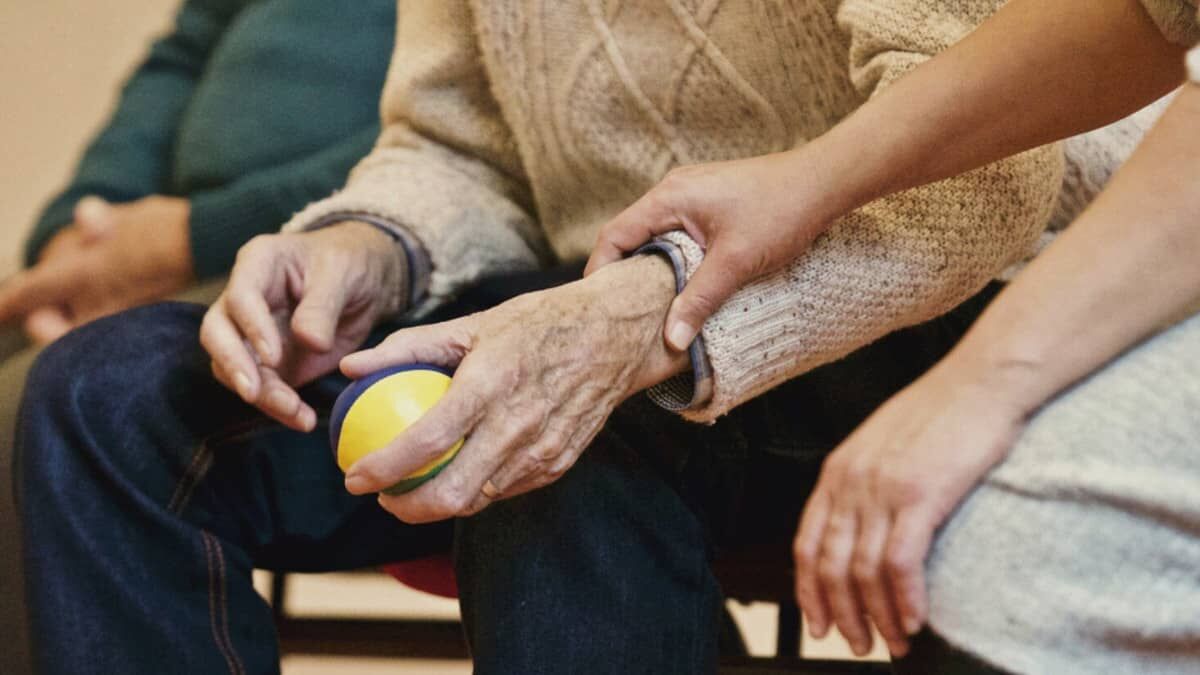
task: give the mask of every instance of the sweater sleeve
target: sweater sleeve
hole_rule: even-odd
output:
[[[169,175],[173,142],[177,127],[212,51],[230,22],[245,3],[241,0],[187,0],[176,14],[174,26],[169,34],[152,45],[148,55],[125,84],[113,114],[85,151],[68,186],[47,204],[26,243],[25,258],[27,264],[33,264],[45,244],[61,229],[70,224],[75,204],[84,196],[93,194],[115,202],[129,201],[164,191]]]
[[[1142,0],[1143,5],[1151,17],[1170,41],[1185,46],[1191,46],[1200,42],[1200,20],[1197,16],[1197,4],[1195,0]]]
[[[355,167],[342,191],[309,206],[284,227],[285,231],[304,230],[359,216],[389,223],[411,234],[428,253],[432,268],[421,312],[456,295],[464,287],[487,274],[536,268],[551,258],[548,246],[532,213],[532,200],[514,140],[489,89],[466,0],[401,3],[396,46],[382,101],[383,129],[373,151]]]
[[[885,197],[839,219],[810,250],[785,269],[739,291],[703,326],[702,335],[712,377],[710,399],[681,412],[688,419],[707,422],[781,383],[841,357],[893,331],[937,317],[973,295],[1008,266],[1029,252],[1048,222],[1063,177],[1064,161],[1060,145],[1039,148],[940,182]],[[1000,6],[1000,1],[943,3],[930,0],[845,0],[837,18],[850,40],[850,71],[855,84],[867,96],[875,94],[970,31]],[[701,264],[704,251],[684,233],[678,231],[664,237],[682,250],[689,276]]]

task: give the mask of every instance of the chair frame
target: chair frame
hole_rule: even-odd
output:
[[[286,573],[273,573],[268,598],[273,610],[282,654],[310,654],[425,659],[470,659],[460,622],[456,620],[432,619],[367,619],[312,617],[297,617],[288,615]],[[800,653],[802,623],[800,610],[790,598],[779,602],[778,626],[775,655],[768,657],[753,656],[746,650],[744,637],[728,612],[722,628],[720,670],[721,675],[887,675],[892,672],[887,663],[803,658]],[[738,574],[741,579],[763,578]],[[787,599],[790,593],[771,597]]]

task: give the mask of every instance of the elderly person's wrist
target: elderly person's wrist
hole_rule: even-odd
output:
[[[636,391],[644,390],[686,370],[689,366],[688,354],[669,349],[662,338],[662,326],[671,303],[676,294],[676,278],[671,263],[663,257],[655,255],[639,255],[604,268],[580,282],[597,294],[598,301],[608,306],[609,311],[632,319],[623,323],[636,332],[631,338],[645,349],[632,389]]]

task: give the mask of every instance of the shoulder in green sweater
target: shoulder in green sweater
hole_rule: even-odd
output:
[[[84,195],[95,194],[118,203],[157,193],[191,199],[191,244],[198,278],[227,272],[240,245],[257,234],[274,231],[298,209],[338,188],[353,165],[371,149],[378,132],[378,102],[391,54],[395,25],[395,0],[357,0],[343,3],[324,0],[185,0],[170,33],[156,42],[124,87],[112,118],[86,149],[68,187],[49,202],[28,240],[25,259],[31,264],[47,241],[71,220],[72,207]]]

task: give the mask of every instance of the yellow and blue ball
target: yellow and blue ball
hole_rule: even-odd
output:
[[[383,448],[414,423],[442,397],[450,386],[451,372],[433,365],[413,364],[384,369],[354,382],[338,396],[332,411],[330,422],[330,438],[338,466],[344,471],[364,456]],[[384,491],[388,494],[401,494],[412,490],[438,475],[457,454],[463,443],[460,439],[455,445],[437,458]]]

